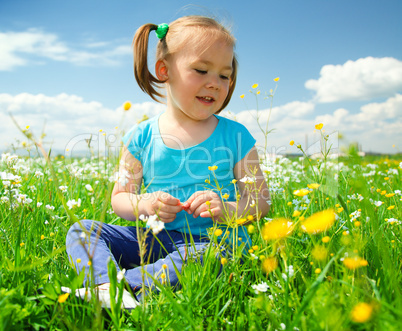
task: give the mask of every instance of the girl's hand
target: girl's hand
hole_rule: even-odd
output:
[[[193,194],[190,197],[183,205],[184,210],[193,215],[194,218],[197,218],[198,216],[206,218],[207,217],[212,217],[216,220],[219,221],[220,218],[224,216],[225,210],[222,201],[220,197],[216,192],[212,191],[198,191]]]
[[[176,214],[183,210],[183,207],[179,199],[174,197],[168,193],[161,191],[157,191],[152,193],[143,195],[141,202],[146,204],[145,208],[146,208],[148,215],[158,215],[161,221],[165,223],[169,223],[175,220]]]

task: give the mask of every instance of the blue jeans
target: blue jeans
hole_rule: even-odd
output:
[[[109,283],[108,264],[110,258],[115,263],[117,270],[126,269],[125,277],[132,290],[140,289],[143,282],[142,268],[140,264],[140,255],[137,231],[136,226],[121,226],[108,224],[90,220],[83,220],[72,225],[67,234],[66,241],[66,250],[78,273],[85,268],[85,282],[88,286],[90,282],[89,274],[90,270],[88,263],[91,255],[95,284]],[[146,253],[143,260],[148,264],[143,266],[145,272],[144,277],[145,286],[150,289],[154,288],[154,278],[161,282],[161,276],[163,272],[168,283],[173,286],[178,285],[179,278],[175,269],[180,273],[189,256],[196,256],[202,263],[202,255],[209,243],[209,239],[195,235],[191,235],[192,241],[190,239],[190,235],[176,231],[163,231],[156,235],[161,244],[155,239],[153,233],[149,232],[146,239]]]

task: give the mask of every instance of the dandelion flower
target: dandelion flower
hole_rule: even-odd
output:
[[[253,84],[252,87],[254,89],[256,89],[258,86],[257,82],[256,84]]]
[[[357,269],[358,268],[363,267],[368,265],[368,262],[364,259],[360,257],[356,256],[357,257],[348,257],[344,258],[343,263],[348,269],[353,270]]]
[[[311,184],[307,184],[308,188],[313,189],[318,189],[320,186],[321,185],[317,183],[313,183]]]
[[[275,270],[278,266],[278,262],[276,258],[274,257],[267,257],[269,258],[265,258],[262,263],[262,268],[263,272],[267,274],[270,273]]]
[[[314,214],[309,217],[303,222],[301,226],[302,230],[310,234],[316,234],[325,231],[331,227],[335,221],[335,214],[334,210],[330,209],[328,209]]]
[[[69,293],[65,293],[61,295],[58,297],[58,302],[60,303],[64,303],[67,299],[69,295]]]
[[[320,130],[323,128],[323,123],[320,123],[315,125],[315,129]]]
[[[312,191],[310,191],[306,189],[299,189],[301,190],[296,190],[292,193],[297,196],[302,197],[310,193]]]
[[[361,302],[354,306],[351,312],[351,320],[357,323],[364,323],[368,321],[371,317],[373,310],[373,306],[367,303]]]
[[[328,243],[330,241],[330,237],[328,236],[326,236],[322,238],[322,242],[324,243]]]
[[[279,218],[269,222],[265,223],[261,231],[262,232],[262,236],[264,240],[275,240],[287,237],[288,236],[292,233],[294,226],[293,228],[293,223],[288,220],[284,218]]]
[[[128,111],[131,107],[131,103],[127,101],[127,102],[124,103],[123,107],[125,111]]]
[[[295,210],[292,215],[292,217],[297,217],[301,215],[301,212],[297,210]]]

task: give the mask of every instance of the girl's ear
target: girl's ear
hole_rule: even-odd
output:
[[[168,79],[168,69],[166,60],[158,60],[155,65],[155,70],[157,78],[161,81],[167,81]]]

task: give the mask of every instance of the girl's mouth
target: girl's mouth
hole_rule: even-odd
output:
[[[206,97],[197,97],[198,100],[204,103],[209,104],[210,104],[215,101],[212,97],[204,96]]]

